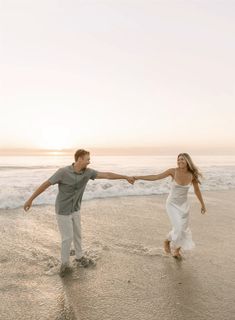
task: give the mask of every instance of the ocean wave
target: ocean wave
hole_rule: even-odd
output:
[[[24,203],[41,183],[49,178],[64,162],[69,163],[67,158],[59,159],[39,158],[35,157],[31,159],[25,158],[20,159],[10,158],[1,158],[0,173],[0,208],[3,209],[22,207]],[[87,201],[94,199],[110,197],[154,195],[167,194],[170,188],[171,178],[166,179],[153,182],[143,181],[137,181],[133,186],[124,180],[106,180],[100,179],[89,182],[86,188],[83,199]],[[174,158],[157,157],[153,158],[145,157],[112,157],[108,158],[104,157],[99,158],[97,157],[91,167],[101,171],[110,171],[128,175],[141,175],[156,174],[165,170],[173,163]],[[202,185],[200,187],[202,191],[219,190],[226,190],[235,188],[235,164],[235,158],[214,159],[211,157],[197,160],[203,173]],[[34,200],[34,205],[54,204],[57,192],[57,186],[52,186]],[[193,188],[190,188],[190,192],[193,193]]]
[[[36,165],[38,166],[0,166],[0,171],[4,171],[19,170],[28,170],[26,171],[35,170],[39,170],[37,169],[45,170],[50,169],[48,170],[55,169],[56,171],[57,167],[50,165],[52,166],[48,165],[50,166],[47,165],[41,166]]]
[[[142,181],[138,181],[133,185],[123,180],[97,180],[89,182],[86,188],[83,199],[87,201],[94,199],[115,197],[128,196],[141,196],[165,194],[169,193],[171,181],[169,180],[164,180],[152,182]],[[28,199],[39,184],[36,178],[35,180],[25,185],[20,184],[20,180],[16,182],[19,185],[12,185],[8,183],[7,185],[0,185],[2,191],[0,194],[0,209],[6,209],[15,208],[23,206],[24,202]],[[224,175],[222,178],[211,173],[201,186],[201,191],[218,190],[226,190],[235,188],[235,175]],[[57,193],[57,186],[52,186],[34,200],[34,205],[47,205],[45,204],[54,205]],[[193,187],[191,187],[189,192],[193,194]]]

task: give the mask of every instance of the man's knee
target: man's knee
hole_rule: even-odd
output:
[[[69,243],[73,241],[73,237],[71,236],[66,236],[68,237],[63,237],[62,240],[62,244]]]

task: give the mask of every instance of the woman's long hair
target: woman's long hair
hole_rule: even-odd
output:
[[[184,158],[187,163],[188,170],[192,173],[194,179],[200,184],[201,184],[200,179],[199,181],[199,177],[203,177],[201,173],[193,162],[190,156],[188,155],[190,154],[184,153],[180,153],[177,158],[178,159],[181,155]]]

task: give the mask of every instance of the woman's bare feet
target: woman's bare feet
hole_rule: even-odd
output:
[[[173,253],[173,257],[177,259],[181,259],[182,257],[180,253],[180,249],[182,248],[179,248],[175,249]]]
[[[171,253],[170,242],[169,240],[165,240],[164,243],[164,249],[166,253]]]

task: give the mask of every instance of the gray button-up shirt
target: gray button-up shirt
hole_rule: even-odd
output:
[[[59,191],[57,195],[55,206],[57,214],[68,215],[75,211],[78,211],[80,208],[83,195],[86,185],[89,180],[90,179],[94,180],[97,175],[97,171],[89,168],[87,168],[79,172],[75,172],[73,165],[58,169],[48,180],[52,185],[57,184]]]

